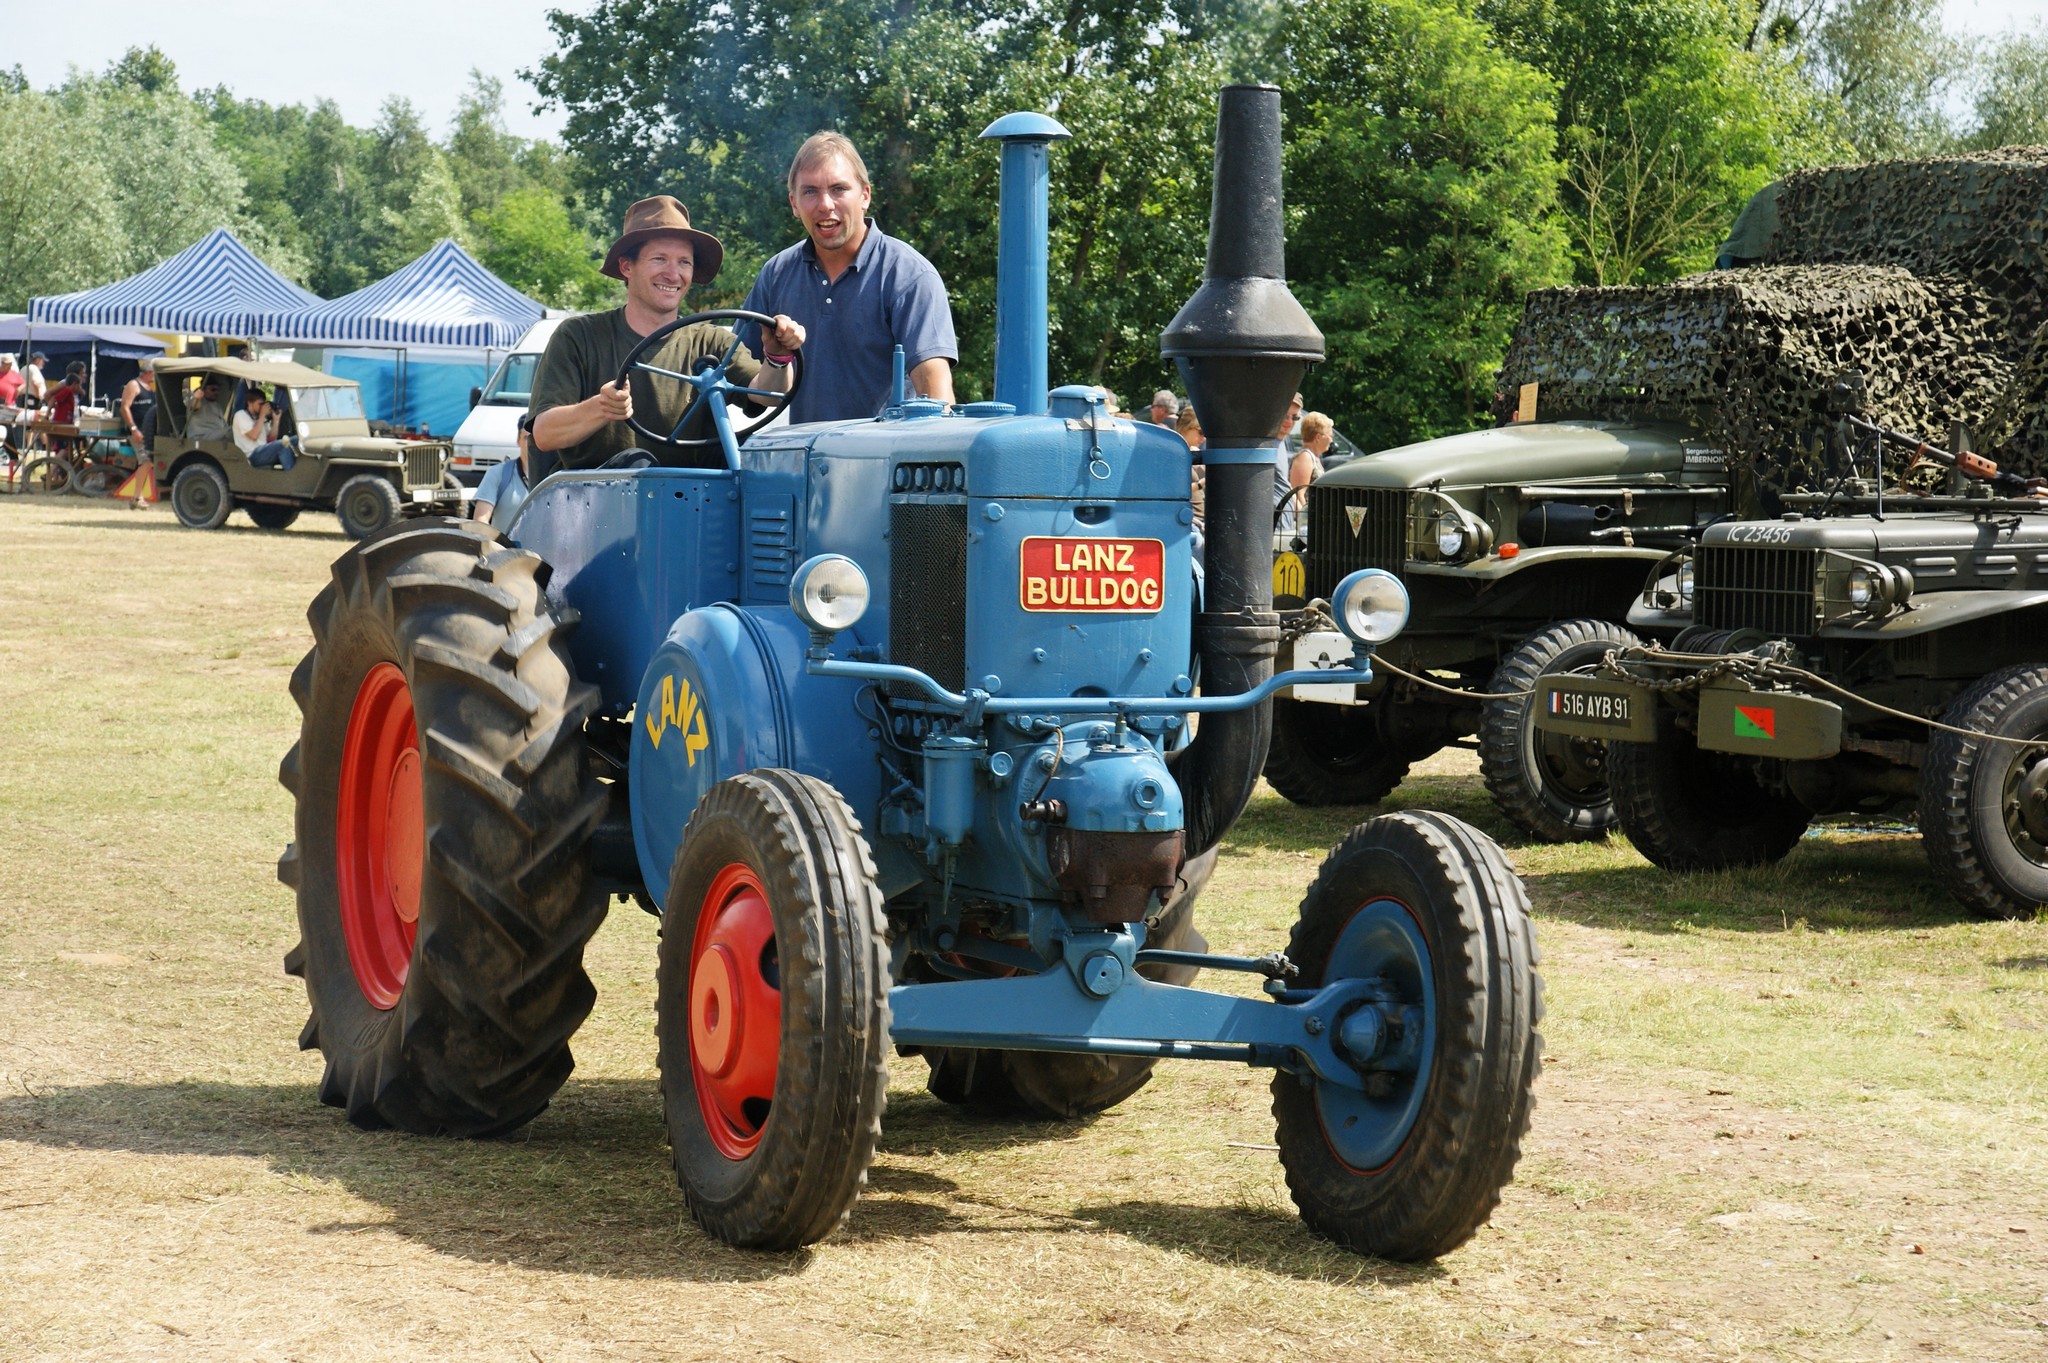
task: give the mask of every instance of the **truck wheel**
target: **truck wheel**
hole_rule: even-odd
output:
[[[1342,979],[1376,979],[1389,991],[1380,1007],[1391,1020],[1382,1062],[1362,1061],[1363,1090],[1283,1072],[1272,1083],[1279,1155],[1290,1191],[1305,1222],[1319,1234],[1362,1253],[1398,1260],[1429,1260],[1462,1244],[1486,1221],[1512,1174],[1530,1118],[1540,1053],[1541,987],[1526,893],[1497,846],[1475,829],[1445,814],[1406,811],[1361,823],[1326,859],[1302,904],[1287,953],[1301,970],[1300,987],[1317,987]]]
[[[226,477],[218,467],[206,462],[193,462],[179,470],[172,483],[171,494],[172,509],[180,523],[188,528],[211,530],[220,527],[226,520],[232,506]]]
[[[343,553],[308,613],[316,643],[294,673],[291,690],[303,713],[300,739],[283,760],[279,779],[296,798],[296,839],[279,863],[279,880],[296,889],[301,941],[286,958],[286,971],[304,977],[312,1011],[300,1044],[326,1056],[319,1096],[359,1126],[473,1137],[506,1132],[537,1116],[574,1067],[568,1043],[596,997],[582,964],[583,947],[604,916],[607,898],[590,884],[588,841],[606,808],[607,791],[587,770],[583,723],[598,701],[594,688],[577,683],[561,635],[575,618],[551,609],[544,596],[545,566],[536,554],[499,545],[495,536],[443,524],[403,532]]]
[[[359,474],[344,482],[336,495],[335,513],[343,531],[349,538],[357,540],[367,539],[397,522],[403,509],[397,488],[386,478],[378,474]]]
[[[270,503],[259,503],[251,502],[242,504],[241,508],[257,527],[268,530],[281,531],[292,525],[300,514],[300,508]]]
[[[1605,741],[1544,733],[1535,726],[1533,696],[1485,702],[1479,740],[1482,779],[1503,815],[1537,840],[1557,843],[1601,839],[1616,821],[1607,783]],[[1610,649],[1641,644],[1640,638],[1619,624],[1584,618],[1553,625],[1524,640],[1496,669],[1486,690],[1493,693],[1529,692],[1543,674],[1590,671]]]
[[[1980,917],[2005,919],[2031,919],[2048,901],[2048,665],[2022,665],[1991,674],[1963,693],[1944,715],[1945,724],[2014,739],[2042,740],[2033,746],[1935,731],[1922,769],[1919,820],[1925,849],[1937,878],[1951,894]]]
[[[1656,718],[1656,742],[1646,744],[1610,741],[1607,748],[1608,783],[1618,824],[1643,857],[1665,870],[1688,872],[1765,865],[1781,860],[1798,842],[1811,820],[1811,813],[1793,797],[1768,790],[1758,782],[1748,759],[1698,749],[1693,735],[1678,728],[1673,711],[1659,706]]]
[[[1151,1058],[955,1047],[929,1047],[922,1051],[930,1067],[927,1090],[946,1102],[998,1115],[1053,1119],[1069,1119],[1096,1114],[1119,1104],[1148,1084],[1157,1061]],[[1214,871],[1218,851],[1212,848],[1184,866],[1175,894],[1146,939],[1147,947],[1205,954],[1209,945],[1193,924],[1195,903]],[[1188,986],[1200,972],[1195,966],[1146,964],[1137,967],[1142,975],[1157,982]]]
[[[1262,775],[1277,792],[1294,804],[1310,807],[1377,804],[1403,781],[1412,762],[1425,755],[1403,751],[1387,739],[1379,703],[1348,706],[1277,699],[1273,700],[1272,739]]]
[[[888,953],[874,862],[854,815],[831,785],[793,771],[764,769],[725,780],[714,787],[691,815],[673,862],[659,956],[657,1029],[663,1106],[674,1167],[692,1216],[714,1237],[746,1248],[793,1249],[823,1238],[844,1220],[866,1181],[886,1100],[889,1048]]]

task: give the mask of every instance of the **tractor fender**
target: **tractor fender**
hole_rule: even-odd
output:
[[[692,811],[718,781],[750,770],[789,765],[791,727],[788,691],[772,645],[755,613],[726,603],[689,610],[676,620],[642,676],[633,717],[629,763],[630,809],[637,857],[647,891],[658,907],[667,889],[671,864],[683,829]]]

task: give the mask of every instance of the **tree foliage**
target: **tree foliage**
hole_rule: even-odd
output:
[[[2011,145],[2048,146],[2048,26],[2029,33],[2011,34],[2001,40],[1986,54],[1985,75],[1973,101],[1977,126],[1969,141],[1980,149]]]
[[[1289,263],[1295,291],[1324,330],[1331,360],[1313,377],[1313,400],[1343,414],[1350,435],[1370,448],[1471,427],[1491,403],[1493,375],[1528,289],[1560,282],[1567,272],[1564,237],[1553,215],[1561,169],[1554,157],[1556,87],[1550,79],[1498,51],[1485,27],[1468,16],[1418,0],[1312,0],[1298,13],[1297,84],[1290,99],[1289,196],[1299,218],[1291,234]]]

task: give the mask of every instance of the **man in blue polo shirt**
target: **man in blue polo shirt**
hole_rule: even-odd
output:
[[[789,202],[808,238],[767,261],[744,305],[747,310],[794,319],[806,332],[803,381],[789,408],[794,423],[872,418],[888,403],[894,347],[904,348],[909,393],[953,403],[952,365],[958,360],[958,347],[944,284],[935,268],[914,248],[883,233],[866,215],[872,197],[865,163],[848,138],[825,131],[808,138],[796,154],[788,175]],[[760,354],[758,326],[735,329]]]

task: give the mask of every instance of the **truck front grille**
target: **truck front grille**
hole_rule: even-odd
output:
[[[1715,629],[1756,629],[1775,637],[1812,636],[1820,622],[1816,592],[1818,550],[1810,548],[1720,544],[1700,546],[1695,561],[1695,620],[1699,626]]]
[[[889,662],[920,668],[949,690],[958,691],[964,687],[967,589],[967,505],[964,499],[891,498],[890,509],[890,589]],[[926,699],[915,687],[890,685],[890,694]]]
[[[1346,574],[1368,566],[1401,574],[1408,557],[1408,492],[1403,489],[1345,487],[1312,487],[1308,494],[1307,590],[1310,596],[1327,598]]]
[[[406,451],[405,485],[408,492],[416,488],[438,489],[441,485],[443,449],[439,445],[420,448],[411,448]]]

